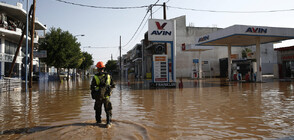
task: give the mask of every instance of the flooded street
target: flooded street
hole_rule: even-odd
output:
[[[184,89],[149,89],[147,82],[136,82],[117,84],[111,97],[113,108],[113,126],[108,129],[101,125],[96,125],[95,122],[94,100],[91,98],[89,89],[90,79],[65,82],[45,82],[35,83],[33,91],[29,93],[20,92],[0,93],[0,139],[113,139],[276,139],[294,136],[294,82],[280,82],[276,80],[265,80],[265,83],[250,83],[228,82],[224,79],[184,80]],[[105,113],[103,108],[102,119],[105,124]]]

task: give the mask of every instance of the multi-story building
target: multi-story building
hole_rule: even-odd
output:
[[[8,76],[9,71],[17,48],[21,37],[23,31],[22,30],[26,23],[27,12],[23,9],[23,5],[20,3],[15,4],[17,5],[12,5],[1,2],[0,3],[0,72],[1,78],[4,76]],[[22,60],[25,55],[25,41],[23,41],[21,45],[22,46],[17,58],[12,74],[12,77],[19,77],[19,79],[22,75],[22,67],[24,67],[24,64],[22,64]],[[35,23],[35,30],[41,30],[45,31],[46,27],[42,24],[36,18]],[[34,41],[36,47],[37,49],[39,37],[37,33],[36,31]],[[34,58],[34,65],[37,65],[37,58]],[[29,41],[29,47],[30,45],[30,37],[28,37]]]

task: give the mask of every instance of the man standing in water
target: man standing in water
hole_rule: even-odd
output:
[[[104,104],[104,108],[106,113],[106,126],[107,128],[111,126],[112,108],[112,106],[110,100],[111,93],[111,89],[115,87],[115,86],[111,77],[108,73],[104,72],[105,64],[104,66],[103,62],[99,61],[96,65],[98,72],[99,73],[95,74],[92,80],[91,85],[91,91],[92,99],[95,99],[95,102],[94,109],[96,113],[95,117],[96,119],[96,123],[101,123],[102,104]]]

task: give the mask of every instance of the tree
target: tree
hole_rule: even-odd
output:
[[[80,43],[78,43],[76,38],[71,34],[67,31],[63,31],[59,28],[50,28],[49,33],[46,34],[45,39],[41,44],[40,47],[41,50],[46,50],[47,52],[47,58],[43,60],[48,66],[53,66],[57,68],[58,76],[60,72],[60,68],[75,68],[79,67],[79,61],[81,58]]]
[[[80,69],[84,70],[85,73],[85,70],[90,68],[91,65],[93,65],[94,61],[91,59],[93,59],[91,54],[90,56],[90,54],[86,52],[82,52],[82,62],[79,68]]]
[[[105,66],[105,70],[108,72],[113,73],[113,72],[117,72],[117,67],[118,69],[117,64],[117,60],[108,60]]]
[[[252,52],[252,50],[248,48],[246,48],[242,50],[242,58],[247,58],[247,54]]]

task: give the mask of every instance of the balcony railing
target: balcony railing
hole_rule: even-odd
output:
[[[14,55],[2,53],[0,53],[0,61],[4,62],[2,61],[7,62],[12,62],[14,57]],[[21,62],[22,57],[18,57],[17,60],[17,62]]]

